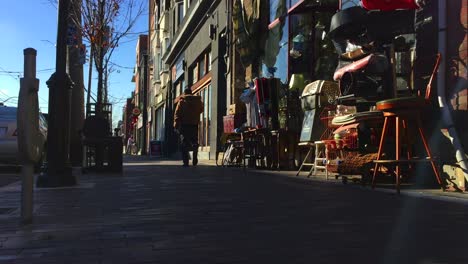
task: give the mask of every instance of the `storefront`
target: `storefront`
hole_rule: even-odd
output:
[[[298,146],[304,145],[313,158],[314,148],[320,145],[325,147],[322,168],[336,172],[341,167],[344,173],[351,171],[369,175],[373,173],[372,182],[383,175],[393,177],[398,188],[406,170],[416,167],[413,163],[422,162],[427,164],[423,174],[435,175],[432,179],[439,184],[443,184],[431,150],[434,144],[428,143],[425,131],[432,122],[428,119],[438,107],[434,103],[435,79],[441,59],[437,46],[430,39],[437,39],[437,22],[428,19],[437,16],[437,3],[428,3],[423,7],[419,6],[419,2],[410,0],[392,1],[301,1],[273,0],[266,2],[252,1],[234,1],[233,14],[236,43],[235,47],[244,68],[237,67],[248,84],[239,96],[246,109],[247,123],[234,123],[238,116],[226,116],[225,134],[239,134],[244,151],[244,158],[252,160],[255,167],[292,167],[275,163],[292,156],[302,164],[306,158],[296,151]],[[396,170],[396,175],[385,172]],[[319,154],[320,150],[316,148],[314,153]],[[363,177],[363,181],[371,180]],[[231,161],[237,158],[227,158]]]

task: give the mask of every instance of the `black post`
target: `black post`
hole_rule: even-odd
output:
[[[143,146],[141,151],[141,155],[147,155],[147,148],[148,144],[147,139],[147,131],[148,115],[147,110],[148,78],[147,74],[148,62],[148,55],[144,53],[143,58],[143,107],[142,111],[143,117],[142,138]]]
[[[68,58],[68,72],[75,85],[72,91],[70,137],[70,160],[73,166],[80,167],[82,166],[83,151],[80,132],[83,128],[84,122],[84,86],[83,65],[80,58],[80,47],[82,43],[82,38],[80,33],[76,33],[76,43],[71,43],[68,50],[69,51]],[[72,0],[70,7],[71,16],[67,19],[70,26],[74,26],[78,29],[81,25],[81,0]]]
[[[56,71],[47,82],[49,89],[48,125],[47,146],[47,164],[44,172],[38,177],[37,184],[38,187],[54,187],[76,185],[76,180],[73,175],[69,158],[70,142],[70,116],[71,90],[74,84],[66,72],[67,52],[67,45],[66,40],[68,23],[67,19],[69,15],[69,6],[70,0],[59,0],[58,13],[58,27],[56,51]]]

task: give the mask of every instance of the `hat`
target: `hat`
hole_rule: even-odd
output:
[[[187,88],[184,89],[184,94],[192,94],[192,90],[191,89],[187,87]]]

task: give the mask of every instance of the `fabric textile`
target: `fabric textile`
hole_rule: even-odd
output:
[[[175,111],[174,118],[174,127],[176,128],[180,125],[197,125],[200,121],[200,115],[203,111],[203,103],[200,96],[197,96],[185,94],[180,97]]]

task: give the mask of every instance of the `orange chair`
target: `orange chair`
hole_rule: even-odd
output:
[[[378,151],[377,158],[374,162],[375,163],[374,172],[372,180],[372,188],[375,188],[375,179],[381,165],[394,165],[396,168],[396,188],[398,193],[400,193],[400,183],[401,165],[405,164],[409,164],[420,161],[425,161],[430,162],[439,185],[442,185],[441,178],[434,160],[423,129],[421,118],[421,113],[430,103],[430,98],[432,82],[440,64],[441,56],[437,54],[435,65],[426,88],[425,96],[415,96],[396,98],[380,101],[376,103],[376,108],[384,113],[384,122]],[[418,130],[427,155],[427,159],[413,159],[411,152],[408,147],[407,155],[407,159],[401,159],[401,141],[400,132],[407,134],[407,126],[410,122],[414,123]],[[390,122],[395,122],[396,132],[395,131],[396,152],[394,160],[382,160],[383,149],[390,125]]]

